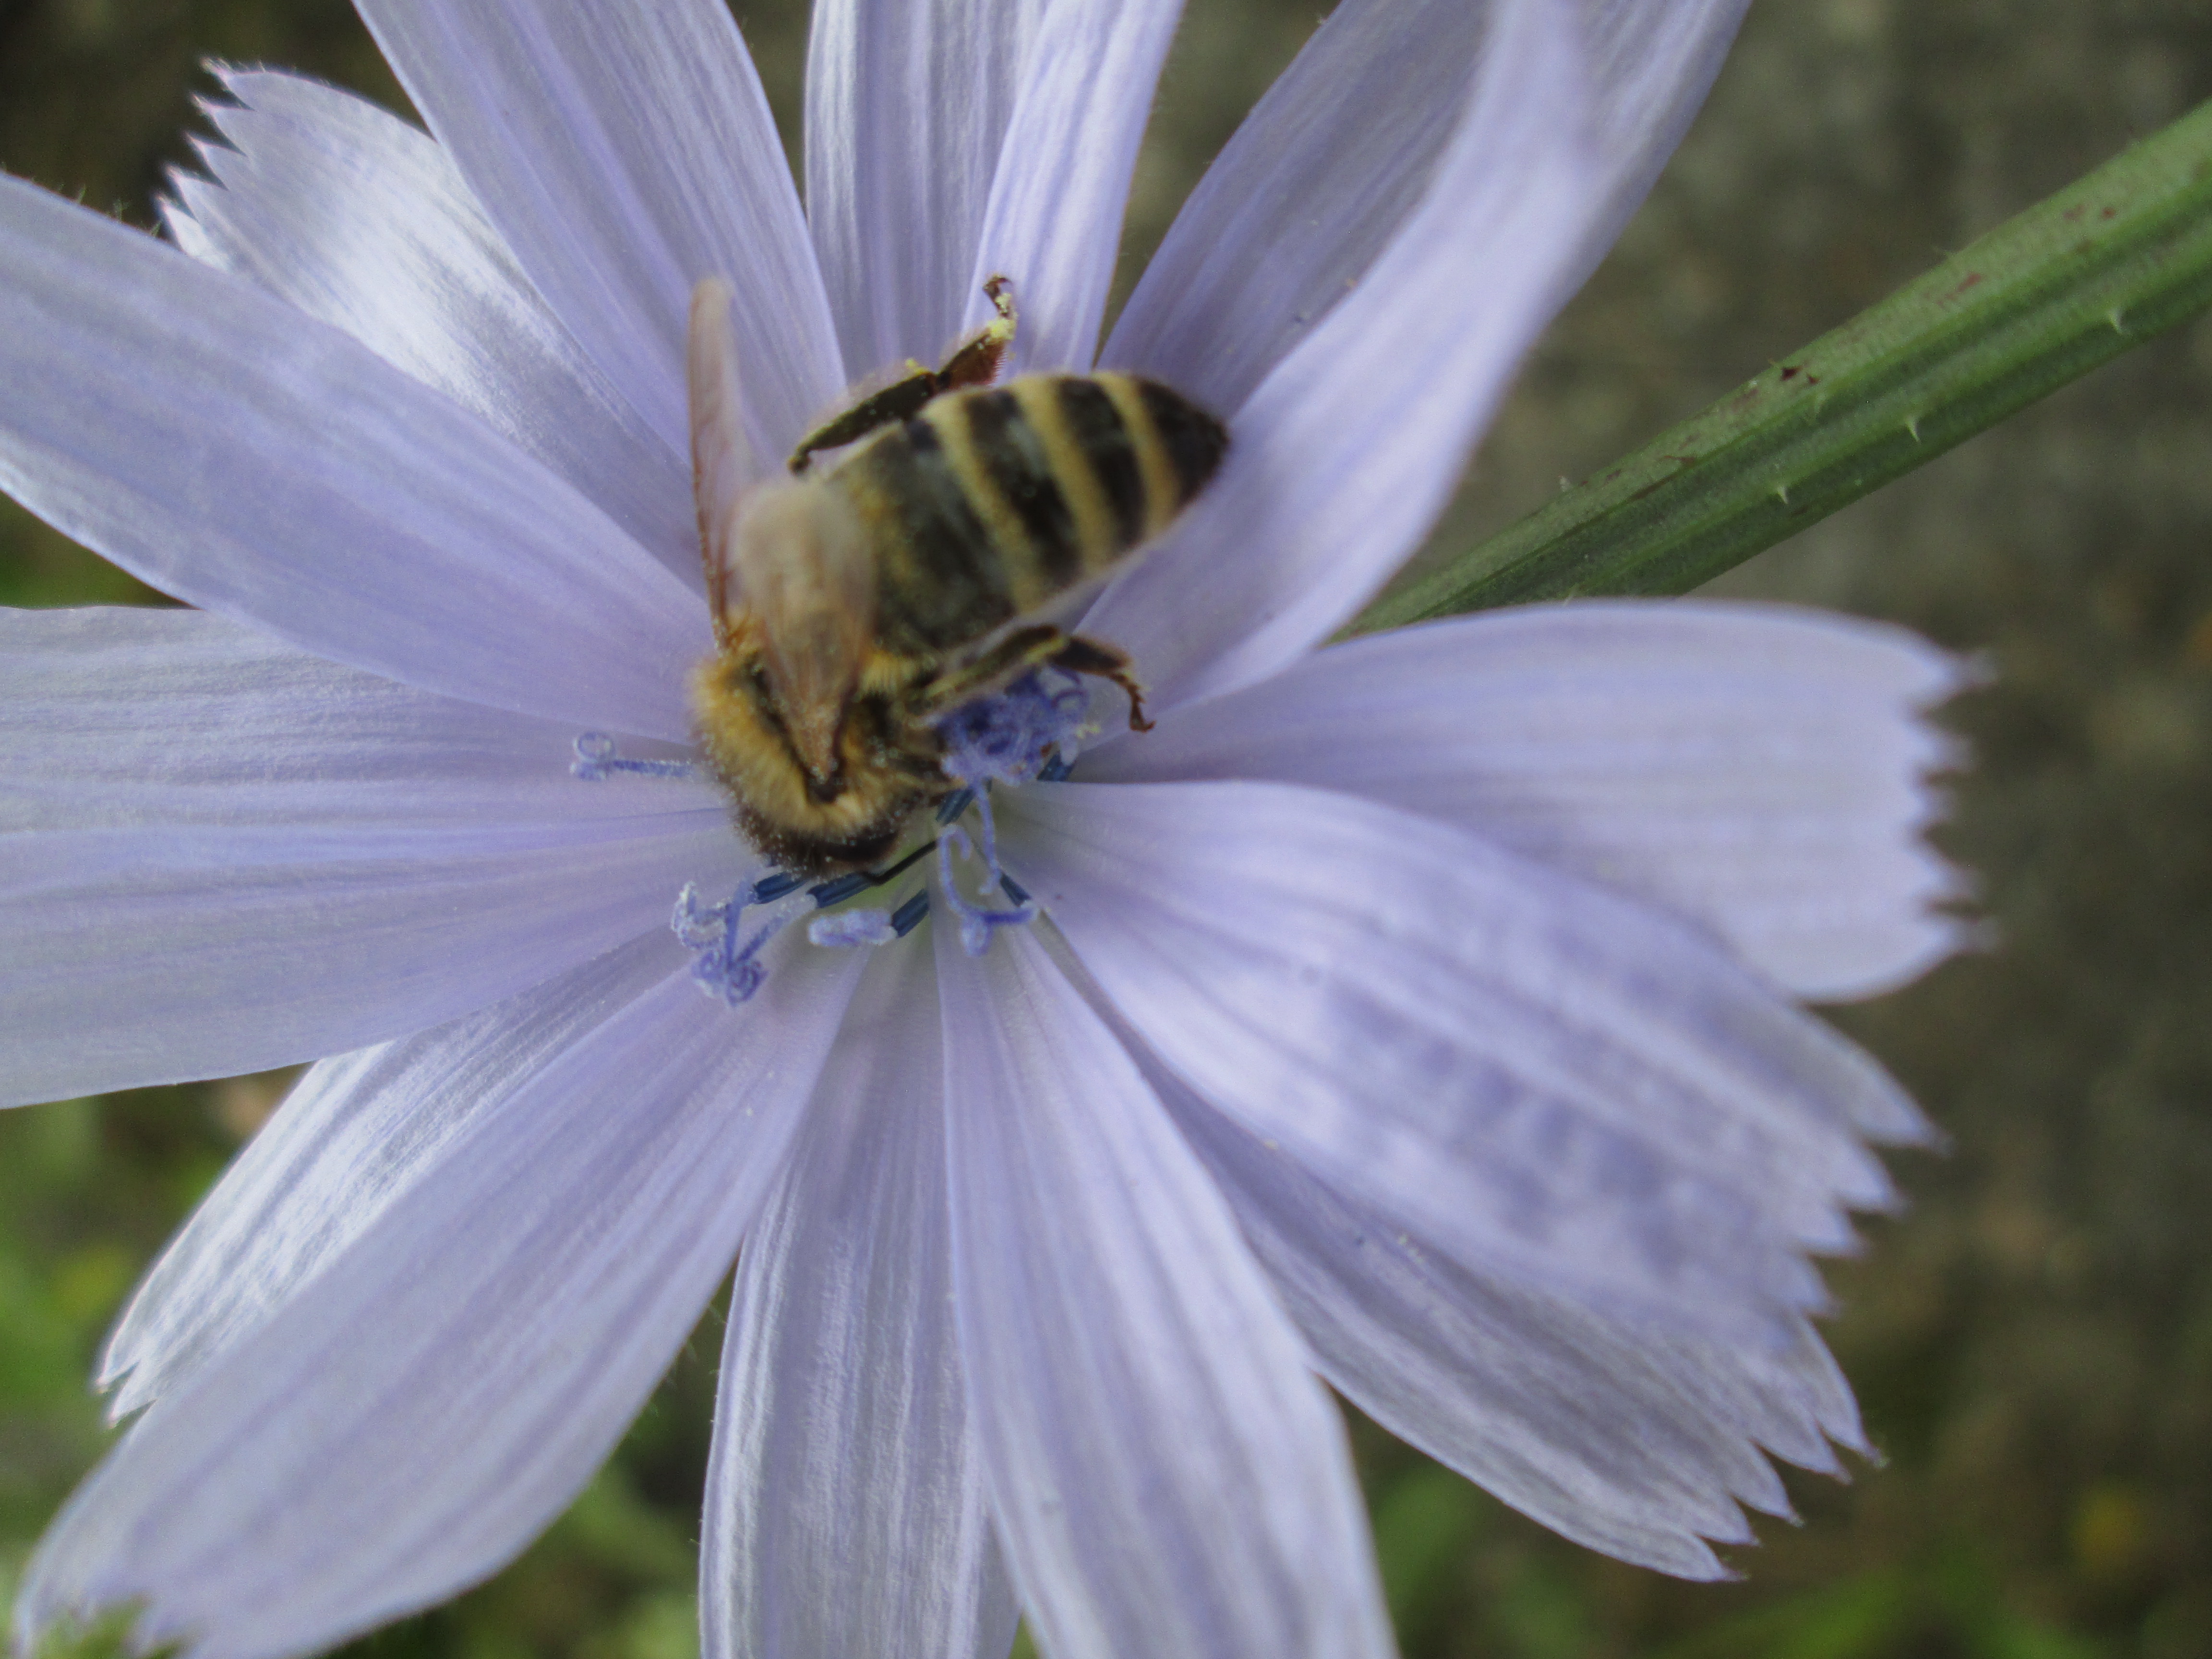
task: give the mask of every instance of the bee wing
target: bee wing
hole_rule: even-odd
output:
[[[739,609],[757,627],[781,689],[787,697],[802,701],[841,700],[857,678],[873,635],[877,595],[874,563],[861,523],[842,496],[806,482],[771,480],[747,492],[738,514],[731,556]]]
[[[842,496],[816,483],[772,479],[746,491],[737,514],[729,555],[735,590],[732,628],[744,627],[761,649],[763,664],[794,743],[810,767],[823,776],[835,769],[835,735],[872,646],[877,599],[875,566],[862,523]]]
[[[745,488],[758,471],[745,428],[738,388],[737,355],[730,318],[733,293],[725,280],[711,276],[695,285],[690,313],[687,362],[695,495],[711,614],[719,641],[725,645],[743,593],[734,563],[734,533]]]

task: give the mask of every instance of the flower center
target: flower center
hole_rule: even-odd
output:
[[[686,884],[677,902],[671,928],[693,956],[692,975],[704,991],[735,1008],[756,995],[767,974],[758,958],[765,945],[791,922],[812,910],[807,938],[818,947],[889,945],[911,933],[930,911],[930,895],[921,885],[894,907],[853,906],[859,896],[892,884],[933,850],[937,854],[939,884],[968,955],[981,956],[999,928],[1029,924],[1040,913],[1034,901],[1000,866],[991,799],[993,788],[1066,777],[1085,732],[1088,696],[1077,675],[1048,667],[1028,672],[998,692],[959,706],[931,723],[945,744],[939,769],[958,787],[934,813],[935,835],[881,871],[856,871],[811,884],[781,869],[742,885],[723,903],[705,904],[696,884]],[[702,770],[689,762],[622,758],[606,735],[592,732],[577,738],[572,775],[589,781],[623,774],[665,777],[702,777]],[[958,865],[982,865],[981,895],[972,898],[960,890]],[[1012,902],[1009,909],[988,901],[994,887]],[[961,822],[972,811],[977,823],[974,838]],[[748,927],[743,912],[758,912]]]

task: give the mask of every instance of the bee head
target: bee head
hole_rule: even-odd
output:
[[[857,867],[878,859],[900,839],[915,814],[950,788],[937,765],[940,743],[932,728],[902,717],[897,696],[869,690],[854,698],[833,733],[831,755],[823,775],[802,757],[769,681],[763,659],[747,635],[740,635],[725,653],[700,665],[692,681],[692,702],[705,757],[737,804],[747,840],[782,869],[809,877]]]

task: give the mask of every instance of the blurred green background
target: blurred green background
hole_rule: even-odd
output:
[[[2144,349],[1735,574],[1723,586],[1896,618],[1984,657],[1998,678],[1952,716],[1978,752],[1943,842],[1976,871],[2001,943],[1899,994],[1836,1016],[1893,1067],[1956,1139],[1950,1157],[1899,1159],[1911,1212],[1869,1227],[1874,1249],[1831,1273],[1844,1310],[1830,1329],[1888,1462],[1846,1486],[1793,1476],[1804,1525],[1759,1522],[1764,1548],[1729,1552],[1746,1577],[1721,1587],[1679,1584],[1565,1545],[1364,1425],[1355,1425],[1394,1612],[1409,1656],[1695,1659],[2187,1659],[2212,1653],[2212,322]],[[1882,295],[1973,236],[2212,94],[2212,9],[2201,0],[1759,0],[1708,108],[1619,251],[1545,341],[1441,536],[1455,543],[1504,523]],[[0,1600],[41,1526],[104,1443],[84,1378],[99,1339],[137,1273],[286,1084],[271,1076],[80,1101],[0,1115]],[[144,225],[166,167],[185,159],[204,56],[290,65],[405,106],[343,0],[0,0],[0,165]],[[720,1319],[712,1313],[608,1471],[549,1535],[489,1585],[360,1644],[376,1655],[673,1659],[693,1651],[691,1580]],[[1195,0],[1163,89],[1131,211],[1130,263],[1140,261],[1205,160],[1318,20],[1314,0]],[[0,603],[46,605],[154,598],[0,501]],[[796,131],[802,5],[738,5],[788,131]]]

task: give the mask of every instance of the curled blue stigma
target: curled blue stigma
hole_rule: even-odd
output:
[[[841,947],[890,944],[899,936],[892,927],[890,911],[875,908],[861,908],[817,916],[809,924],[808,937],[816,945]]]
[[[688,883],[678,897],[671,925],[680,942],[695,953],[691,975],[702,989],[733,1008],[750,1000],[765,979],[766,970],[757,959],[760,951],[791,918],[791,911],[771,917],[741,943],[740,915],[753,895],[742,890],[724,904],[703,906],[696,885]]]
[[[696,885],[686,884],[671,924],[681,942],[694,952],[692,975],[704,990],[733,1008],[750,1000],[765,979],[766,970],[757,959],[763,945],[806,908],[795,901],[801,896],[817,910],[825,910],[870,888],[890,883],[936,848],[933,842],[914,850],[886,871],[853,872],[809,886],[788,872],[775,871],[738,889],[726,903],[702,906]],[[895,913],[867,908],[814,917],[808,928],[809,939],[817,945],[843,947],[888,943],[911,932],[927,913],[927,895],[917,892]],[[757,930],[740,942],[739,916],[749,907],[768,913]]]
[[[1078,676],[1045,667],[1024,674],[999,693],[958,707],[933,723],[946,747],[941,768],[947,776],[980,795],[986,784],[999,781],[1013,787],[1039,777],[1048,764],[1060,763],[1060,776],[1077,754],[1076,741],[1085,731],[1089,697]]]
[[[1039,911],[1034,902],[1021,902],[1012,910],[1000,910],[968,900],[960,893],[953,872],[952,857],[956,846],[962,857],[974,857],[974,848],[963,829],[948,826],[937,844],[939,880],[948,904],[957,917],[963,949],[971,957],[980,957],[988,951],[993,933],[999,927],[1027,924],[1034,921]],[[1006,878],[997,865],[988,806],[979,796],[983,830],[984,862],[993,881],[1003,886]]]
[[[1039,908],[1005,873],[999,862],[990,793],[994,784],[1017,786],[1042,776],[1049,765],[1064,777],[1085,728],[1089,697],[1076,675],[1047,668],[1027,672],[997,695],[957,708],[934,724],[946,748],[939,766],[948,777],[964,786],[939,812],[939,875],[946,902],[958,918],[963,948],[972,957],[984,954],[996,929],[1034,921]],[[953,824],[970,796],[978,815],[981,858],[989,882],[1015,900],[1015,908],[1004,911],[972,901],[961,893],[954,875],[953,857],[975,858],[977,850],[964,830]]]
[[[600,781],[618,773],[664,778],[690,779],[703,776],[702,769],[690,761],[625,758],[617,756],[615,739],[604,732],[586,732],[575,738],[574,747],[575,757],[569,769],[573,776],[586,781]]]

